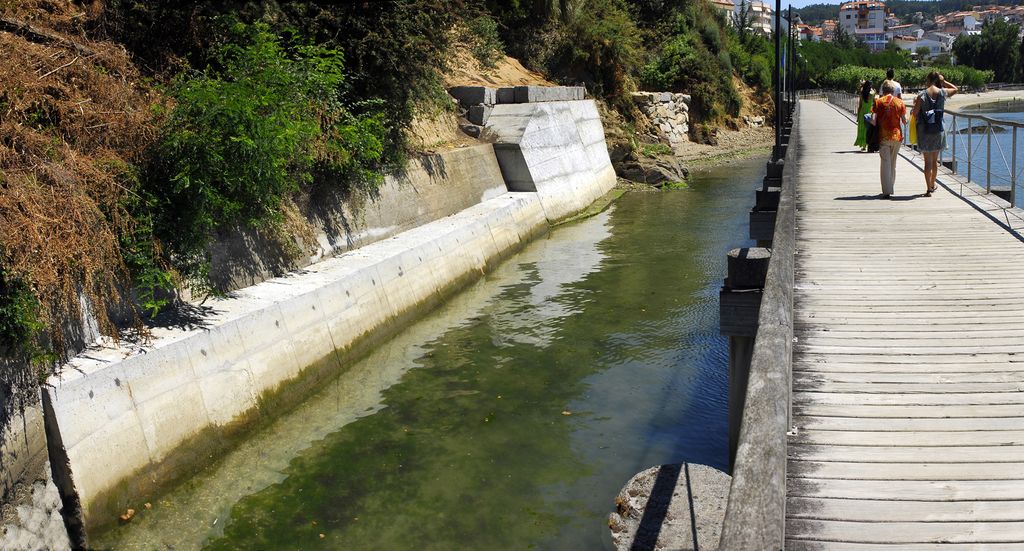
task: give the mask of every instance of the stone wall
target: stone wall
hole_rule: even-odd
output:
[[[685,94],[665,92],[637,92],[632,94],[632,98],[637,106],[651,121],[660,137],[673,147],[689,140],[688,136],[690,119],[689,115],[691,96]]]

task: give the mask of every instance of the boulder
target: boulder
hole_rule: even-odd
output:
[[[683,181],[688,177],[688,170],[680,165],[673,156],[663,156],[653,159],[644,157],[634,160],[629,160],[614,164],[617,175],[625,179],[660,187],[668,183]]]
[[[464,133],[472,137],[477,138],[481,137],[482,127],[474,124],[463,124],[459,127]]]
[[[654,102],[654,94],[649,92],[635,92],[631,93],[631,97],[634,102],[643,109],[643,107],[647,106]]]

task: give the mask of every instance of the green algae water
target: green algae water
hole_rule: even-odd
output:
[[[718,297],[728,248],[746,244],[747,213],[766,160],[758,157],[695,173],[689,189],[662,193],[628,193],[601,215],[554,229],[482,279],[330,381],[300,406],[264,427],[180,487],[151,501],[131,523],[92,539],[95,547],[117,549],[351,549],[355,550],[550,549],[611,549],[606,520],[618,491],[634,473],[657,464],[690,461],[724,468],[727,461],[727,340],[718,335]]]

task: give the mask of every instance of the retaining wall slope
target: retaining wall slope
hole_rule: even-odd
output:
[[[462,182],[450,188],[458,213],[437,218],[448,207],[422,204],[419,188],[407,186],[380,204],[379,226],[387,215],[416,227],[311,265],[303,270],[237,290],[228,297],[194,306],[194,318],[173,327],[154,328],[151,341],[114,343],[106,338],[73,359],[44,389],[49,456],[66,511],[81,509],[68,523],[73,540],[84,545],[87,530],[115,521],[117,513],[214,458],[239,430],[263,413],[313,392],[320,378],[344,369],[352,354],[395,332],[407,320],[439,302],[547,229],[549,222],[577,213],[615,185],[596,106],[590,100],[527,104],[506,114],[523,128],[506,134],[498,144],[450,157],[478,166],[448,167],[458,180],[485,174],[484,182]],[[521,170],[497,189],[486,174],[496,174],[503,155],[481,153],[495,151],[521,161]],[[402,216],[384,213],[392,203]],[[512,175],[502,163],[501,175]]]
[[[495,153],[504,179],[510,190],[537,192],[548,220],[555,222],[583,210],[595,200],[609,191],[615,185],[616,176],[609,157],[602,124],[595,102],[590,100],[534,103],[500,104],[494,106],[485,128],[488,137],[495,139]]]

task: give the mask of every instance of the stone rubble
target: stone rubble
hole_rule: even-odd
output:
[[[44,479],[35,482],[31,488],[31,495],[16,507],[16,522],[4,525],[0,534],[0,549],[12,551],[35,551],[42,550],[55,551],[70,550],[71,546],[61,513],[62,505],[58,491],[51,478],[49,463],[44,466]]]
[[[664,92],[636,92],[631,95],[634,102],[640,110],[649,118],[659,134],[673,148],[682,143],[688,141],[689,125],[689,113],[691,101],[691,96],[687,94]]]

